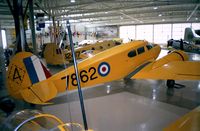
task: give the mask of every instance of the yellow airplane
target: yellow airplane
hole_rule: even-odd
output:
[[[75,49],[76,58],[79,59],[80,59],[80,54],[88,50],[93,50],[102,51],[110,48],[115,46],[122,43],[116,43],[115,41],[109,40],[111,41],[96,42],[98,43],[82,46]],[[72,55],[71,51],[67,51],[65,55],[65,57],[68,61],[72,60]]]
[[[196,108],[182,117],[177,120],[171,124],[167,127],[162,130],[165,131],[200,131],[200,106]]]
[[[60,48],[59,47],[57,44],[53,43],[47,43],[45,47],[44,53],[44,57],[45,59],[47,64],[58,65],[66,64],[68,63],[64,58],[64,51]]]
[[[64,63],[67,63],[72,60],[72,55],[71,51],[65,50],[64,51],[59,48],[59,46],[53,43],[48,43],[45,48],[44,53],[44,57],[48,65],[49,64],[56,65],[60,65]],[[83,46],[75,49],[76,58],[79,59],[81,59],[89,57],[91,55],[87,55],[89,54],[94,55],[102,51],[113,47],[117,45],[119,45],[122,43],[113,40],[109,40],[109,41],[98,42],[94,44]],[[84,53],[89,50],[91,52],[89,53]]]
[[[79,74],[82,88],[94,85],[124,78],[139,79],[144,79],[185,80],[185,79],[192,80],[200,80],[200,62],[188,61],[188,56],[182,51],[174,51],[160,59],[156,60],[161,50],[160,46],[155,44],[151,44],[146,41],[135,41],[125,44],[119,45],[101,52],[90,58],[88,58],[78,63]],[[7,75],[7,82],[8,88],[10,95],[16,98],[22,99],[29,103],[40,104],[45,104],[59,93],[68,90],[72,90],[77,89],[77,85],[76,76],[74,69],[72,66],[52,76],[51,76],[47,69],[43,66],[38,58],[34,55],[30,53],[26,52],[22,52],[15,55],[12,60],[8,68]]]

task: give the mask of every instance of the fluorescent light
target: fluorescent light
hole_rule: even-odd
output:
[[[105,12],[105,14],[108,14],[108,12]]]
[[[75,3],[75,0],[70,0],[71,3]]]
[[[154,10],[157,10],[159,8],[157,7],[153,7]]]
[[[3,45],[3,49],[6,49],[7,47],[7,45],[6,34],[5,30],[1,30],[2,40]]]
[[[163,15],[161,14],[157,15],[160,17]]]

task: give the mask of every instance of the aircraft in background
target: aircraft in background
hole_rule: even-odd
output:
[[[196,53],[200,54],[200,47],[194,44],[190,44],[190,43],[184,40],[175,40],[171,39],[167,41],[167,47],[171,47],[170,46],[176,49],[180,49],[186,51],[187,52]],[[182,48],[181,45],[181,41],[182,43]]]
[[[200,46],[197,44],[200,44],[200,34],[199,36],[200,31],[198,30],[194,30],[191,28],[185,28],[184,40],[180,39],[181,40],[177,40],[171,39],[167,41],[167,47],[171,46],[172,47],[176,49],[178,49],[183,50],[187,52],[196,53],[200,54]]]
[[[79,59],[80,59],[80,54],[86,52],[84,51],[91,50],[98,51],[100,52],[108,49],[121,44],[121,43],[116,41],[110,40],[109,41],[105,40],[105,41],[94,43],[96,44],[91,44],[79,47],[75,49],[76,58]],[[65,55],[66,60],[70,61],[72,60],[72,56],[71,51],[67,51],[66,50]]]
[[[48,43],[50,44],[47,44],[44,50],[44,57],[48,65],[49,64],[56,65],[60,65],[64,63],[70,63],[68,62],[72,61],[72,56],[71,51],[67,50],[63,50],[57,45],[53,43]],[[75,49],[76,58],[79,59],[81,59],[89,57],[94,55],[100,52],[113,47],[121,44],[121,43],[116,41],[110,40],[108,41],[98,42],[94,44],[82,46]]]
[[[189,42],[190,43],[198,45],[197,44],[199,45],[200,43],[200,32],[199,34],[200,31],[198,30],[196,30],[196,31],[191,28],[185,28],[184,40]]]
[[[152,79],[175,80],[200,80],[200,62],[188,61],[188,56],[182,51],[174,51],[163,57],[157,60],[156,60],[161,50],[160,46],[155,44],[151,44],[146,41],[133,41],[128,43],[113,47],[84,60],[78,63],[79,74],[82,88],[98,84],[120,79]],[[72,90],[77,89],[76,75],[72,66],[52,76],[36,56],[31,53],[27,52],[22,52],[15,55],[12,60],[8,68],[7,75],[7,80],[8,90],[11,96],[16,98],[25,100],[27,102],[37,104],[47,104],[49,100],[53,99],[58,93],[63,92],[67,90]],[[174,85],[173,80],[170,84]]]
[[[69,62],[64,59],[64,51],[60,48],[59,47],[57,44],[53,43],[48,43],[44,45],[46,46],[45,47],[43,52],[43,56],[45,59],[47,64],[57,65],[61,65],[69,63]]]

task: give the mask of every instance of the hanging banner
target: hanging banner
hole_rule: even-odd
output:
[[[45,22],[44,17],[44,13],[37,13],[36,18],[37,16],[38,27],[41,28],[45,28]]]

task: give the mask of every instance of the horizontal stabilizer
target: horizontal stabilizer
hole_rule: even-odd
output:
[[[47,80],[40,82],[35,84],[29,88],[28,88],[21,90],[21,94],[24,100],[30,103],[37,104],[49,104],[51,103],[46,103],[44,102],[48,101],[53,98],[57,95],[57,90],[53,83]]]

